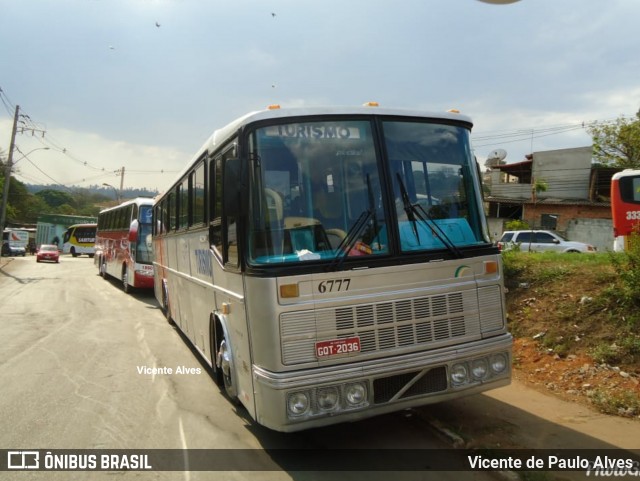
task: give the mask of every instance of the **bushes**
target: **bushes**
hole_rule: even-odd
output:
[[[618,277],[619,281],[615,287],[620,304],[631,309],[640,307],[640,234],[634,233],[628,243],[629,249],[624,252],[610,254],[611,263]],[[637,322],[637,317],[633,316],[635,318],[633,322]]]
[[[535,253],[519,252],[515,250],[503,251],[502,256],[511,331],[518,337],[530,337],[542,332],[546,333],[541,343],[562,356],[579,349],[592,355],[596,361],[613,364],[637,364],[640,359],[640,241],[637,248],[625,253],[581,254]]]

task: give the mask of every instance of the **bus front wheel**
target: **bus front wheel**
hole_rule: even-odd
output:
[[[227,396],[233,400],[237,400],[237,395],[236,388],[233,381],[233,376],[231,355],[226,338],[223,338],[218,351],[216,363],[221,372],[224,388]]]
[[[122,271],[122,276],[123,290],[126,294],[131,292],[132,288],[128,282],[128,270],[126,265],[124,265]]]
[[[162,287],[163,309],[167,322],[171,325],[175,324],[172,318],[170,308],[169,301],[168,288],[165,281],[162,282]]]

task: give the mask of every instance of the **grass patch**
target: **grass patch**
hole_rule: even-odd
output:
[[[607,253],[589,254],[533,253],[510,250],[502,253],[509,317],[510,330],[517,337],[531,337],[544,333],[538,342],[561,356],[584,351],[600,362],[611,364],[633,365],[640,371],[640,308],[640,263],[626,254],[613,254]],[[634,284],[638,278],[639,285]]]
[[[607,414],[631,417],[640,415],[640,397],[635,393],[629,391],[613,392],[608,391],[597,388],[589,394],[589,398],[596,408],[601,412]]]

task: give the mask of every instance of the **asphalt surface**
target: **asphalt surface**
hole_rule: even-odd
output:
[[[151,292],[124,294],[119,283],[100,278],[91,258],[62,256],[60,263],[37,263],[33,256],[22,258],[1,258],[0,263],[0,385],[0,449],[227,449],[249,465],[254,461],[247,450],[298,449],[324,450],[330,448],[361,449],[445,449],[451,446],[417,411],[395,413],[363,421],[290,434],[278,433],[259,426],[221,393],[195,354],[163,316]],[[297,471],[274,456],[266,470],[211,472],[186,471],[154,472],[0,472],[0,479],[74,480],[155,479],[294,480],[353,479],[382,480],[461,479],[484,480],[493,478],[486,472],[384,472],[357,472]],[[157,368],[172,368],[172,375],[158,373]],[[194,374],[176,374],[177,367],[183,367]],[[146,374],[154,368],[157,374]]]

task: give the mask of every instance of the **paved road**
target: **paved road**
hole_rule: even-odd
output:
[[[448,447],[417,411],[398,413],[364,421],[292,434],[277,433],[258,426],[223,396],[194,354],[164,318],[151,293],[124,294],[118,284],[99,277],[91,259],[63,256],[59,264],[37,263],[34,257],[3,259],[0,265],[0,382],[0,449],[191,449],[324,448],[444,448]],[[34,472],[26,473],[0,472],[0,480],[11,479],[83,480],[90,479],[200,479],[249,480],[389,479],[390,473],[326,473],[270,471],[257,472],[245,471],[219,473],[189,472],[123,473]],[[142,367],[165,367],[193,368],[201,374],[146,375],[138,370]],[[487,473],[452,472],[441,474],[438,479],[491,479]],[[409,473],[391,474],[395,481],[427,479],[428,472]]]

